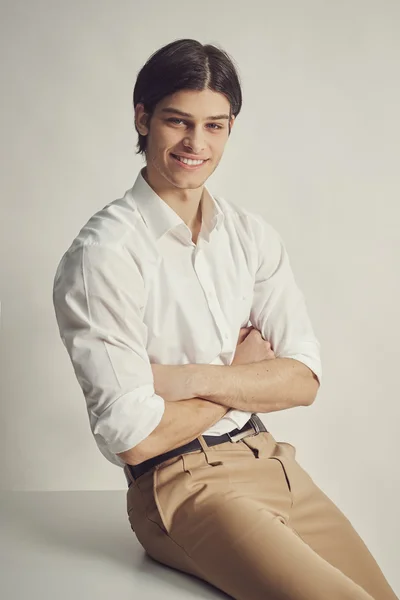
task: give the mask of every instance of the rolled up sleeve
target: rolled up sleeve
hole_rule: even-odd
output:
[[[56,272],[53,288],[53,304],[62,341],[69,355],[78,381],[85,397],[91,430],[101,451],[114,454],[126,451],[139,444],[155,429],[161,420],[165,409],[164,399],[155,393],[153,374],[146,350],[147,328],[142,319],[142,310],[145,304],[145,290],[142,276],[133,259],[123,248],[92,244],[82,244],[66,252],[62,258]],[[116,462],[121,465],[121,460],[118,456]]]
[[[320,354],[320,344],[315,335],[308,313],[304,295],[298,286],[291,268],[289,257],[281,237],[275,229],[260,216],[256,215],[256,243],[258,255],[258,267],[256,272],[252,306],[250,319],[252,323],[261,333],[264,339],[270,342],[276,357],[292,358],[303,363],[312,370],[320,382],[322,378],[322,368]]]

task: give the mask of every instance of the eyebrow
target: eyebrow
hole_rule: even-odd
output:
[[[194,116],[189,113],[187,113],[178,109],[171,107],[169,108],[163,108],[160,112],[167,113],[174,113],[189,118],[194,118]],[[225,114],[219,114],[221,115],[217,115],[206,117],[205,121],[206,120],[216,120],[225,119],[229,120],[229,115]]]

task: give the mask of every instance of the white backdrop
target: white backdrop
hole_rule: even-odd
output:
[[[392,585],[400,588],[398,571],[400,524],[398,502],[400,491],[399,444],[399,217],[400,87],[399,83],[400,3],[394,0],[338,0],[334,2],[287,0],[242,3],[204,1],[200,4],[95,0],[79,2],[13,0],[1,3],[2,86],[1,143],[3,173],[1,179],[1,356],[0,485],[3,490],[68,490],[125,489],[125,475],[100,454],[91,435],[83,396],[59,336],[52,305],[52,282],[59,259],[91,215],[130,188],[144,162],[134,154],[137,136],[133,124],[132,92],[137,73],[152,52],[172,40],[187,37],[221,45],[237,62],[243,87],[243,105],[221,163],[208,183],[211,191],[263,215],[280,232],[286,244],[298,282],[306,296],[311,318],[322,346],[324,380],[314,405],[270,414],[263,419],[276,439],[289,441],[297,447],[297,458],[318,484],[348,516],[377,559]]]

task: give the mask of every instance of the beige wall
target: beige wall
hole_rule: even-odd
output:
[[[125,489],[124,473],[103,459],[91,436],[83,396],[58,333],[52,306],[52,280],[60,257],[89,217],[132,185],[143,160],[133,155],[136,141],[131,97],[136,74],[152,52],[175,38],[188,37],[222,45],[238,62],[243,85],[244,103],[222,161],[209,183],[214,192],[263,214],[278,230],[286,243],[297,279],[307,298],[310,314],[322,346],[324,381],[314,406],[270,414],[265,421],[276,438],[296,444],[299,461],[352,521],[374,553],[393,585],[400,582],[395,562],[400,534],[398,499],[400,491],[399,392],[399,218],[400,84],[398,79],[400,48],[399,26],[400,3],[385,0],[246,2],[205,2],[170,8],[166,2],[103,1],[68,2],[1,2],[2,108],[0,112],[2,157],[0,239],[1,349],[0,487],[7,490]]]

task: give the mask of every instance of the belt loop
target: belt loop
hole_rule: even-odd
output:
[[[260,433],[260,428],[259,426],[260,420],[257,414],[253,412],[250,418],[250,421],[252,424],[256,432],[256,434]]]
[[[203,435],[201,435],[197,438],[202,448],[202,450],[205,455],[208,464],[212,466],[216,466],[222,464],[222,462],[213,460],[212,459],[210,455],[214,450],[213,447],[209,447],[204,439]]]
[[[135,479],[132,473],[128,464],[125,464],[124,468],[123,468],[127,482],[129,488],[131,484],[135,482]]]

